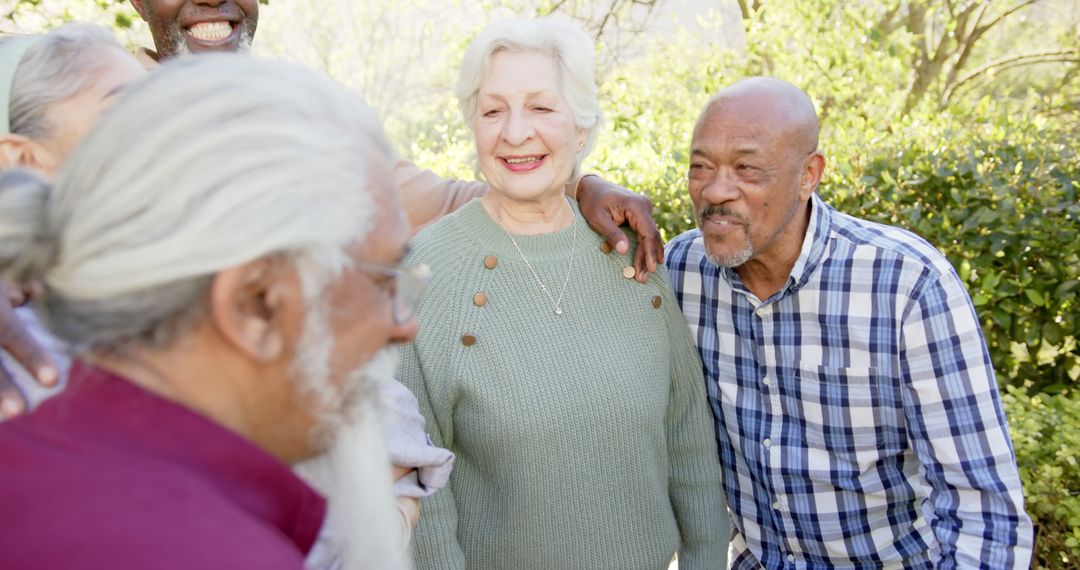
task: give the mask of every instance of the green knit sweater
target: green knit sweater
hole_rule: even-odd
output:
[[[450,449],[458,456],[448,486],[424,501],[413,544],[417,570],[449,569],[492,570],[653,570],[666,569],[677,550],[681,569],[725,569],[729,529],[714,435],[698,353],[666,279],[656,274],[644,285],[622,275],[631,258],[601,251],[601,238],[586,225],[574,203],[578,236],[572,269],[559,316],[505,233],[488,215],[478,200],[474,201],[415,236],[407,262],[431,265],[434,279],[418,311],[420,330],[415,342],[403,348],[399,377],[416,395],[435,444]],[[570,227],[544,236],[514,236],[552,295],[557,296],[570,259],[574,230]]]

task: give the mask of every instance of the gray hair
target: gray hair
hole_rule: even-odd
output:
[[[356,97],[326,77],[297,66],[216,53],[169,63],[124,94],[62,167],[53,187],[23,172],[0,176],[0,268],[22,285],[40,280],[46,292],[38,307],[51,330],[79,351],[116,349],[132,343],[163,347],[197,317],[208,285],[216,272],[266,256],[283,255],[293,259],[304,281],[306,297],[349,265],[345,247],[364,239],[376,220],[376,198],[369,182],[370,164],[392,161],[392,151],[373,112]]]
[[[490,68],[493,56],[502,51],[516,51],[537,52],[550,55],[557,67],[560,79],[560,92],[570,105],[576,127],[589,131],[587,140],[579,156],[579,163],[592,149],[603,119],[597,95],[595,67],[595,48],[591,39],[576,25],[554,18],[506,20],[489,25],[470,43],[463,58],[455,91],[461,113],[471,130],[477,110],[478,91]]]
[[[52,135],[57,127],[47,117],[51,106],[69,99],[95,81],[96,76],[109,62],[100,55],[108,49],[123,50],[110,30],[100,26],[84,24],[68,24],[50,31],[28,49],[17,66],[12,86],[9,109],[10,115],[10,132],[36,140],[45,139]],[[0,39],[0,44],[11,39]]]

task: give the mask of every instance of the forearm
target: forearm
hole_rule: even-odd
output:
[[[407,215],[414,234],[438,219],[454,211],[474,198],[484,195],[488,188],[485,183],[476,181],[446,180],[428,170],[421,169],[409,161],[399,160],[394,169],[395,180],[398,185],[402,206]]]

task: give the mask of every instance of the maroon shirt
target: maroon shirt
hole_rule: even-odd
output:
[[[112,373],[78,362],[72,367],[67,390],[28,415],[0,424],[0,568],[22,568],[197,569],[301,569],[325,516],[325,501],[276,458],[200,414],[159,397]]]

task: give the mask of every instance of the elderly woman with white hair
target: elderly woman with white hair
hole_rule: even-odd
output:
[[[676,551],[683,569],[725,567],[729,527],[700,360],[671,290],[663,275],[635,282],[630,257],[611,252],[582,219],[576,203],[566,198],[564,188],[576,181],[580,164],[593,145],[602,118],[595,91],[593,43],[578,28],[551,19],[506,21],[488,27],[471,43],[465,55],[456,92],[465,119],[474,133],[479,171],[490,186],[490,192],[417,235],[406,263],[430,264],[434,278],[418,312],[421,332],[404,350],[398,377],[415,392],[435,443],[456,453],[457,461],[448,486],[423,502],[424,514],[413,538],[417,570],[474,568],[539,569],[666,569]]]
[[[110,31],[103,27],[83,24],[68,24],[47,33],[0,38],[0,171],[18,167],[30,169],[50,179],[99,117],[131,82],[140,79],[147,73],[136,59],[125,51]],[[33,405],[57,389],[64,375],[51,366],[47,367],[36,381],[19,365],[10,361],[7,353],[0,353],[0,360],[14,377],[16,385],[8,385],[8,375],[0,374],[0,419],[21,413],[25,401]],[[53,354],[54,365],[67,368],[58,346],[42,329],[28,309],[18,309],[17,316]],[[7,291],[16,307],[26,300],[26,293],[10,286]],[[23,360],[42,361],[44,354],[34,357],[23,355]]]

